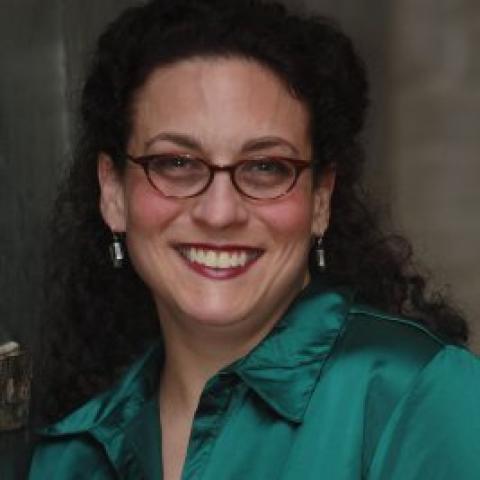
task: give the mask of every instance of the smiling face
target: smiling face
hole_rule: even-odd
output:
[[[294,188],[283,197],[272,200],[253,200],[241,195],[234,187],[227,172],[217,172],[209,188],[199,196],[183,199],[165,197],[152,187],[140,166],[129,161],[123,176],[117,175],[108,157],[102,154],[99,159],[99,176],[101,188],[101,208],[104,219],[113,231],[125,231],[129,257],[135,269],[153,294],[163,327],[169,322],[212,328],[225,327],[255,329],[277,320],[294,297],[308,281],[307,259],[312,236],[322,234],[327,226],[333,175],[326,176],[313,192],[311,170],[307,169],[301,173]],[[270,71],[255,62],[241,59],[206,59],[194,58],[155,70],[135,96],[131,136],[128,145],[128,153],[133,157],[171,153],[199,158],[210,164],[229,166],[241,160],[277,156],[311,161],[311,145],[308,125],[309,119],[306,107],[291,95],[280,80]]]

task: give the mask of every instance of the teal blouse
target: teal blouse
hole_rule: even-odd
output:
[[[386,315],[371,308],[353,304],[349,293],[311,286],[300,295],[270,334],[250,353],[213,376],[205,386],[194,418],[182,479],[187,480],[351,480],[355,479],[382,480],[480,480],[480,360],[465,349],[446,343],[411,321]],[[158,344],[136,362],[116,386],[42,432],[42,438],[34,453],[29,480],[81,479],[97,480],[116,479],[162,479],[160,426],[156,399],[163,350]]]

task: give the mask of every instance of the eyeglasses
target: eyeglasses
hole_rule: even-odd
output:
[[[306,161],[282,157],[268,156],[245,160],[229,166],[222,166],[212,165],[197,157],[167,153],[163,154],[134,157],[126,154],[126,158],[142,167],[151,185],[165,197],[182,198],[187,198],[199,195],[206,191],[212,182],[216,172],[228,172],[232,183],[238,192],[247,197],[254,199],[275,199],[287,194],[295,185],[302,171],[311,167],[311,163]]]

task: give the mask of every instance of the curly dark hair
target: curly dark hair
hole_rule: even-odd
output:
[[[239,57],[256,61],[273,71],[284,83],[292,94],[309,108],[315,178],[329,165],[335,165],[337,177],[331,205],[331,223],[324,238],[329,282],[353,286],[359,300],[394,314],[407,315],[454,342],[464,343],[469,335],[466,323],[441,295],[426,295],[426,280],[414,269],[410,245],[401,237],[384,233],[361,187],[364,156],[359,137],[368,107],[368,87],[364,67],[348,37],[329,18],[294,15],[280,4],[253,0],[158,0],[127,9],[101,36],[89,70],[81,101],[80,131],[74,160],[61,187],[53,213],[46,277],[46,307],[42,312],[41,358],[37,365],[36,408],[43,422],[57,419],[96,393],[109,387],[127,365],[143,351],[148,341],[160,336],[160,327],[150,293],[129,264],[119,271],[112,270],[108,252],[111,233],[99,213],[99,187],[97,179],[97,159],[100,152],[108,153],[119,172],[124,168],[126,143],[129,137],[133,97],[154,69],[191,57]]]

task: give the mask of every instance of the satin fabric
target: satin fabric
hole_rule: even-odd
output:
[[[298,298],[270,334],[245,357],[219,372],[205,386],[194,418],[182,480],[318,480],[322,479],[343,480],[363,479],[374,480],[480,480],[480,360],[463,348],[446,343],[411,321],[392,317],[352,302],[350,293],[311,285]],[[136,362],[118,385],[45,430],[35,451],[29,480],[82,479],[96,480],[117,479],[162,479],[161,435],[157,404],[158,383],[162,362],[162,346],[157,344]]]

